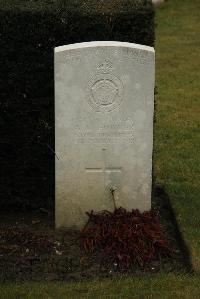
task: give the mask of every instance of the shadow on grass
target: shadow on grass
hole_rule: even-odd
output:
[[[180,231],[178,223],[168,195],[163,186],[154,186],[153,197],[153,207],[158,209],[160,212],[161,219],[165,227],[167,227],[167,231],[169,232],[170,238],[174,239],[176,247],[177,247],[180,252],[180,261],[183,266],[184,270],[191,273],[194,271],[193,268],[191,260],[191,255],[189,250]]]

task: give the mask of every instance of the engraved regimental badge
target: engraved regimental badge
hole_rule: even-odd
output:
[[[96,73],[89,82],[88,86],[87,99],[88,102],[93,109],[98,112],[108,112],[113,110],[118,107],[121,103],[123,98],[123,85],[120,79],[116,77],[116,76],[112,74],[113,68],[112,64],[109,60],[105,60],[100,64],[98,65]]]

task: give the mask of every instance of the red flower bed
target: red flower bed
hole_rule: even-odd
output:
[[[164,256],[169,256],[172,251],[162,229],[159,217],[156,212],[152,211],[141,213],[137,210],[133,210],[129,212],[122,208],[117,208],[114,212],[104,211],[97,213],[92,212],[88,213],[89,219],[87,224],[83,229],[81,233],[81,240],[86,252],[92,253],[99,249],[103,256],[104,257],[108,257],[111,262],[116,264],[121,268],[130,268],[137,264],[143,267],[146,263]]]

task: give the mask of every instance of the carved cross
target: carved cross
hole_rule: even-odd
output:
[[[103,174],[104,182],[104,197],[106,197],[107,188],[106,187],[106,180],[107,174],[117,173],[121,174],[122,170],[122,167],[107,167],[106,150],[107,149],[102,149],[102,157],[103,163],[101,163],[105,166],[101,167],[89,167],[85,168],[87,174],[88,173],[96,173]],[[111,186],[110,187],[110,191],[112,188],[116,188],[117,187]]]
[[[102,174],[109,173],[120,173],[122,168],[118,167],[120,168],[113,168],[115,167],[110,168],[112,167],[108,168],[104,167],[105,168],[86,168],[86,172],[91,173],[104,173]]]
[[[102,157],[103,159],[104,167],[100,168],[96,168],[90,167],[86,168],[86,172],[91,173],[103,173],[105,175],[107,173],[120,173],[122,171],[122,167],[107,167],[106,164],[107,164],[106,157],[106,149],[102,149],[103,157]]]

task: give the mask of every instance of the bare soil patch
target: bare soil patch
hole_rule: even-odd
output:
[[[168,206],[160,207],[160,215],[164,218],[163,225],[167,238],[174,250],[172,256],[158,259],[146,264],[145,266],[135,266],[129,270],[125,269],[119,269],[115,263],[111,263],[103,258],[101,252],[96,251],[92,254],[86,252],[80,245],[80,232],[73,230],[54,230],[54,216],[46,211],[36,211],[33,213],[1,213],[0,218],[0,281],[25,281],[29,280],[38,281],[52,281],[56,280],[65,281],[79,281],[102,277],[110,277],[118,275],[127,274],[141,275],[150,273],[182,271],[187,269],[182,248],[177,238],[177,233],[171,220],[168,212]]]

